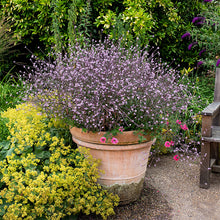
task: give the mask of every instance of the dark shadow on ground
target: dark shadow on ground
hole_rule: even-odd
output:
[[[132,203],[127,205],[115,207],[115,215],[108,218],[108,220],[170,220],[172,219],[171,212],[172,214],[172,209],[161,193],[151,185],[144,183],[144,187],[142,191],[140,199],[135,202]],[[80,214],[78,217],[78,220],[102,220],[101,216],[91,215],[87,216],[87,215]]]

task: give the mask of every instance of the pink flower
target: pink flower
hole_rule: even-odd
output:
[[[188,128],[186,124],[182,125],[179,126],[185,131],[186,130],[188,130]]]
[[[123,127],[120,127],[119,130],[121,132],[123,132],[124,128],[123,130]]]
[[[171,142],[167,141],[166,141],[164,146],[168,148],[169,147],[171,146]]]
[[[181,121],[179,120],[176,121],[177,124],[181,124]]]
[[[176,155],[172,158],[177,161],[179,160],[179,156],[177,155]]]
[[[106,137],[101,137],[100,140],[101,143],[105,143],[106,141]]]
[[[172,141],[170,142],[171,146],[174,146],[174,142]]]
[[[166,124],[169,125],[169,121],[167,121]]]
[[[118,140],[116,138],[112,138],[111,143],[116,144],[118,143]]]

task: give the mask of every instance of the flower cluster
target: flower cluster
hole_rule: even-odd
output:
[[[199,53],[200,58],[203,54],[205,58],[197,63],[197,67],[204,65],[212,69],[215,65],[217,68],[220,64],[220,58],[219,60],[220,53],[219,48],[220,48],[218,44],[219,42],[220,29],[219,28],[220,18],[219,13],[220,15],[220,6],[219,1],[205,0],[204,1],[204,8],[200,15],[197,16],[193,18],[192,22],[194,26],[191,32],[187,32],[180,37],[183,39],[191,38],[197,40],[188,45],[188,50],[191,50],[194,45],[195,47],[195,45],[201,49]]]
[[[169,118],[171,119],[166,123],[166,128],[165,126],[162,130],[162,135],[158,138],[160,142],[155,144],[157,145],[153,147],[154,150],[150,155],[154,156],[154,161],[160,160],[153,155],[155,150],[156,153],[156,147],[160,147],[160,151],[158,152],[166,153],[170,153],[174,154],[174,155],[173,159],[177,161],[177,160],[181,159],[182,160],[188,160],[189,158],[189,165],[193,161],[198,159],[199,155],[199,154],[198,150],[196,146],[200,144],[200,143],[195,136],[196,135],[194,131],[190,130],[191,127],[195,127],[194,122],[195,119],[191,118],[187,123],[187,124],[182,122],[181,120],[173,118]],[[158,145],[160,143],[164,143],[163,144],[164,149]],[[189,124],[190,128],[188,126]]]
[[[205,17],[194,17],[192,21],[193,24],[199,25],[204,23],[205,19]]]
[[[39,60],[35,62],[33,71],[29,71],[27,82],[30,86],[27,97],[32,96],[34,102],[42,108],[44,112],[51,116],[55,116],[68,121],[72,125],[92,131],[110,131],[116,128],[122,127],[126,130],[135,130],[140,129],[154,131],[164,124],[167,120],[166,116],[169,111],[170,115],[182,113],[190,102],[187,85],[181,83],[178,72],[167,65],[162,63],[155,53],[149,54],[146,48],[143,51],[133,46],[129,51],[105,39],[105,43],[94,43],[83,48],[76,44],[71,53],[58,58],[52,63]],[[113,140],[114,144],[118,141]]]
[[[1,149],[1,156],[3,159],[0,163],[1,184],[0,195],[0,205],[1,203],[0,213],[1,219],[9,220],[20,219],[34,220],[35,219],[61,219],[68,215],[75,215],[80,212],[87,214],[92,212],[101,215],[105,220],[109,215],[114,214],[113,206],[118,204],[119,198],[102,189],[97,183],[97,179],[99,175],[98,168],[98,161],[92,158],[88,151],[83,148],[75,149],[68,145],[62,136],[63,129],[67,130],[66,126],[54,119],[49,119],[38,109],[30,104],[17,105],[16,109],[10,109],[2,113],[2,117],[9,119],[7,125],[9,129],[10,133],[7,144]]]

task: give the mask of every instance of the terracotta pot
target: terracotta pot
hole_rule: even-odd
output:
[[[82,146],[90,149],[90,153],[94,158],[101,159],[101,165],[98,167],[106,173],[102,173],[98,181],[103,187],[108,189],[111,192],[118,194],[120,198],[120,204],[127,204],[136,200],[140,197],[140,194],[142,189],[145,176],[150,149],[155,140],[150,141],[150,135],[144,136],[147,140],[141,143],[138,142],[139,138],[133,131],[124,132],[114,137],[118,139],[118,144],[107,143],[103,144],[100,142],[100,138],[104,136],[105,132],[94,133],[92,132],[84,132],[78,128],[74,127],[70,129],[73,141],[79,146]]]

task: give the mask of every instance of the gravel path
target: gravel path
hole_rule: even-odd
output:
[[[199,161],[190,166],[182,161],[177,161],[173,160],[172,156],[163,156],[160,162],[157,163],[156,167],[151,167],[147,169],[144,187],[140,199],[134,203],[124,206],[120,206],[115,208],[116,215],[109,217],[108,220],[175,220],[220,220],[220,174],[212,173],[211,176],[211,185],[208,190],[199,188]],[[77,220],[101,220],[101,218],[96,216],[91,215],[89,216],[81,215]]]
[[[195,163],[191,166],[187,163],[180,161],[175,161],[169,156],[164,156],[161,161],[157,165],[156,167],[153,167],[147,170],[146,177],[146,182],[152,185],[160,191],[168,203],[172,208],[172,219],[179,220],[220,220],[220,174],[215,173],[211,173],[211,185],[209,189],[201,189],[199,186],[199,161]]]

